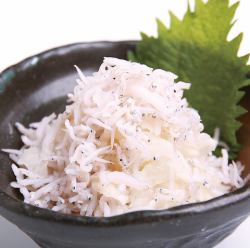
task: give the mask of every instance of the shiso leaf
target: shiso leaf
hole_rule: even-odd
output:
[[[229,0],[209,0],[206,4],[201,0],[196,0],[195,11],[191,12],[189,7],[182,21],[177,18],[173,13],[169,13],[171,22],[170,28],[166,27],[163,22],[157,19],[158,37],[150,37],[143,33],[141,35],[142,40],[137,43],[135,52],[129,52],[128,56],[130,60],[146,64],[151,67],[156,68],[161,68],[175,73],[179,76],[179,80],[192,83],[191,89],[185,93],[185,96],[192,107],[198,110],[204,125],[206,132],[212,135],[217,126],[221,132],[221,140],[227,143],[230,148],[230,154],[232,158],[238,151],[240,147],[236,138],[236,132],[242,124],[236,119],[246,111],[238,104],[244,95],[244,92],[240,90],[245,86],[249,86],[250,82],[246,75],[250,68],[247,64],[249,58],[249,54],[238,58],[237,53],[242,40],[242,33],[228,43],[227,36],[233,25],[232,20],[239,3],[229,6]]]

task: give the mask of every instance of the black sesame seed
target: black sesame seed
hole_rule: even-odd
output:
[[[146,141],[151,142],[151,140],[149,139]]]
[[[122,162],[124,160],[122,159],[118,159]]]
[[[156,160],[156,157],[153,157],[153,160]]]
[[[176,90],[174,88],[174,93],[176,93]]]
[[[116,80],[115,76],[114,78],[113,76],[113,80]]]
[[[106,65],[105,70],[108,70],[108,66],[107,67]]]

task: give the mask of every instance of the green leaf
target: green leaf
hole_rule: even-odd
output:
[[[170,13],[171,21],[171,25],[169,29],[159,20],[157,20],[158,32],[157,38],[147,36],[146,34],[141,34],[142,40],[137,44],[135,53],[130,52],[129,59],[142,63],[154,68],[161,68],[175,73],[179,76],[179,80],[192,83],[191,89],[185,92],[185,96],[192,107],[198,110],[204,124],[206,132],[213,136],[215,128],[219,127],[221,131],[221,139],[229,145],[232,153],[236,153],[239,147],[236,137],[236,132],[239,128],[240,124],[236,119],[246,111],[238,104],[244,94],[241,90],[242,87],[250,84],[250,80],[246,78],[246,73],[250,71],[250,67],[246,65],[249,55],[242,57],[237,57],[237,53],[242,39],[242,34],[238,35],[236,38],[229,42],[227,40],[228,33],[232,27],[232,20],[239,3],[229,6],[229,0],[209,0],[207,4],[200,0],[196,0],[196,7],[193,14],[189,8],[182,21]]]

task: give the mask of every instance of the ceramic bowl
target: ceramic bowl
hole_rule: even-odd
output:
[[[161,211],[139,211],[108,218],[100,218],[84,217],[62,214],[39,208],[23,203],[20,193],[10,187],[10,182],[15,179],[10,166],[11,162],[6,154],[0,152],[0,214],[16,225],[42,247],[65,248],[76,248],[80,247],[93,248],[181,248],[212,247],[234,231],[239,224],[246,219],[250,212],[250,187],[246,186],[237,191],[203,203],[192,204]],[[102,61],[103,57],[112,56],[125,59],[128,50],[134,50],[135,42],[123,42],[106,42],[84,43],[70,45],[53,49],[27,59],[3,71],[0,76],[0,148],[19,148],[21,144],[20,137],[13,125],[17,121],[27,124],[31,122],[40,120],[43,116],[55,111],[59,112],[64,109],[66,94],[72,90],[77,76],[73,65],[78,65],[87,75],[97,70]],[[245,150],[241,153],[240,158],[250,168],[248,147],[250,136],[249,116],[245,115],[242,119],[245,123],[238,135],[244,144]],[[248,92],[244,104],[250,106],[250,96]]]

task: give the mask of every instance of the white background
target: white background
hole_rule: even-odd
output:
[[[167,10],[172,10],[177,16],[182,17],[187,5],[187,0],[92,0],[0,0],[0,71],[8,66],[17,62],[28,56],[35,54],[50,48],[74,42],[104,40],[123,40],[140,39],[139,32],[143,31],[149,34],[155,35],[156,31],[155,18],[158,17],[168,24],[169,20]],[[239,53],[240,56],[250,51],[250,0],[240,0],[240,6],[236,14],[237,22],[229,36],[229,39],[233,37],[240,32],[244,33],[243,41]],[[38,247],[15,227],[0,217],[0,232],[1,248],[15,248],[19,247],[32,248]],[[248,248],[250,241],[250,218],[238,228],[236,232],[216,247],[219,248],[231,248],[235,247]]]

